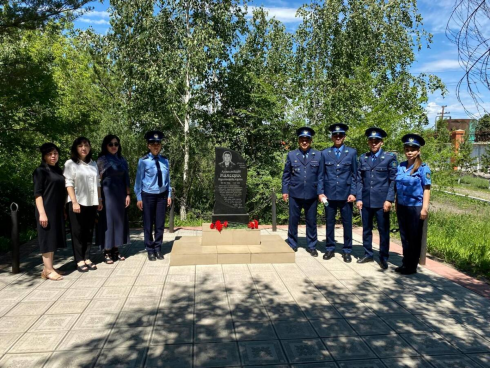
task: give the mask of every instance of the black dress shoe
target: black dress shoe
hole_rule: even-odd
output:
[[[357,263],[365,263],[372,262],[374,261],[373,257],[364,256],[364,257],[357,260]]]
[[[307,251],[309,252],[312,257],[318,257],[318,253],[316,249],[308,249]]]
[[[343,253],[343,256],[342,254],[344,262],[349,263],[351,263],[352,259],[351,255],[349,254],[351,253]]]
[[[335,254],[333,250],[329,251],[325,251],[327,252],[323,255],[323,259],[326,260],[330,259],[336,256],[335,255]]]
[[[163,260],[164,258],[164,257],[161,253],[157,251],[156,253],[155,251],[155,255],[158,260]]]
[[[386,260],[387,259],[381,258],[380,257],[379,263],[380,267],[385,270],[388,269],[388,264]]]
[[[400,273],[404,268],[405,270],[405,266],[403,265],[398,267],[397,267],[393,270],[398,273]]]
[[[292,247],[292,250],[295,252],[299,251],[298,250],[298,248],[296,247]]]
[[[148,253],[148,260],[151,261],[156,261],[156,258],[154,253]]]
[[[407,275],[416,274],[418,270],[414,269],[402,268],[404,269],[401,269],[399,273],[403,275]]]

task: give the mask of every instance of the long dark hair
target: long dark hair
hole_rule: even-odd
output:
[[[56,171],[54,172],[62,173],[62,171],[60,167],[59,166],[59,159],[58,162],[53,166],[51,166],[45,162],[44,157],[46,155],[54,151],[57,151],[59,156],[60,154],[60,148],[53,143],[49,142],[45,143],[39,147],[39,150],[41,154],[41,165],[46,168],[46,169]]]
[[[71,147],[71,154],[70,156],[72,161],[78,164],[80,160],[77,149],[78,145],[82,144],[83,143],[88,143],[90,147],[90,150],[84,161],[88,164],[91,160],[92,156],[92,151],[91,144],[89,139],[85,137],[77,137],[79,138],[75,139]]]
[[[119,137],[115,135],[110,134],[106,136],[105,136],[102,143],[101,148],[101,152],[100,156],[110,154],[107,148],[107,145],[114,139],[116,139],[119,144],[118,150],[116,154],[117,157],[121,158],[122,156],[122,148]]]

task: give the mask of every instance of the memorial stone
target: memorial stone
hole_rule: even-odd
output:
[[[246,210],[247,172],[247,167],[245,161],[238,152],[226,148],[216,147],[215,150],[216,157],[215,170],[215,204],[212,219],[212,223],[218,220],[222,222],[226,221],[247,224],[249,221],[249,216]]]

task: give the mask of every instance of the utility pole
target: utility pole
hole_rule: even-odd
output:
[[[447,106],[448,105],[445,105],[441,106],[442,110],[440,114],[439,112],[436,117],[436,121],[435,123],[436,127],[436,131],[438,130],[437,123],[439,120],[439,116],[440,118],[440,120],[444,120],[444,117],[445,113],[448,114],[450,114],[450,112],[446,112],[444,111]]]

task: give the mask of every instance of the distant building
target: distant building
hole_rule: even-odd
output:
[[[470,126],[472,122],[476,122],[476,120],[472,119],[445,119],[444,122],[445,123],[448,130],[449,131],[459,130],[463,130],[468,133],[470,129]]]

